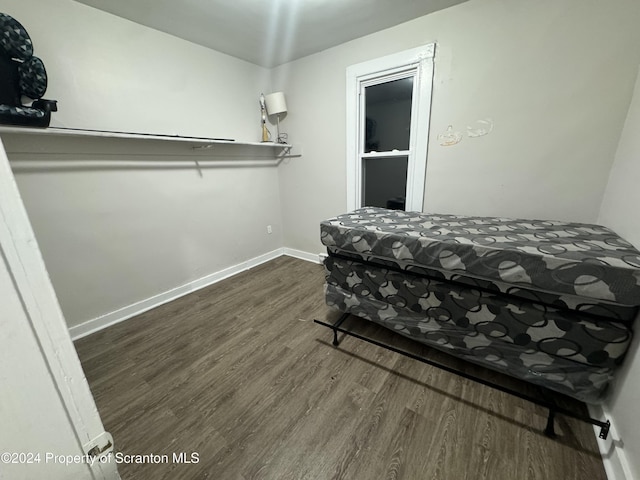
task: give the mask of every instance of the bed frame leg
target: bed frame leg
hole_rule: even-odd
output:
[[[606,440],[608,436],[610,428],[611,425],[609,420],[605,420],[607,421],[603,423],[605,424],[600,424],[601,429],[599,434],[599,438]]]
[[[343,313],[333,325],[333,333],[334,337],[332,342],[334,346],[339,346],[338,334],[338,330],[337,330],[350,314],[348,313]]]
[[[552,438],[556,438],[556,435],[554,427],[554,423],[556,412],[554,409],[550,408],[545,429],[544,428],[544,433],[547,437]]]

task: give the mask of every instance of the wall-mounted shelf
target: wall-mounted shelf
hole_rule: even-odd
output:
[[[122,132],[85,129],[66,128],[60,127],[39,128],[0,126],[0,134],[22,134],[76,137],[109,138],[129,139],[152,140],[156,140],[176,142],[185,142],[193,144],[203,145],[212,144],[233,145],[257,147],[272,148],[287,150],[291,148],[291,144],[283,144],[271,142],[245,142],[228,139],[215,138],[172,135]]]
[[[187,168],[192,160],[198,168],[269,166],[278,166],[284,159],[301,156],[300,147],[293,151],[292,145],[269,142],[245,142],[229,139],[134,133],[53,127],[49,128],[35,128],[0,125],[0,135],[14,170],[56,170],[140,168]]]

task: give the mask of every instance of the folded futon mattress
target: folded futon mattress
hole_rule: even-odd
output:
[[[372,208],[365,208],[321,222],[321,238],[330,255],[325,264],[327,272],[326,299],[329,305],[382,324],[400,333],[463,358],[593,403],[598,402],[626,352],[632,335],[632,324],[640,304],[640,252],[609,229],[601,226],[573,223],[427,214]]]

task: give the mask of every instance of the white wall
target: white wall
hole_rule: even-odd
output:
[[[304,161],[281,164],[280,179],[286,246],[311,252],[320,252],[319,221],[346,210],[345,69],[350,65],[436,41],[437,46],[424,210],[431,212],[549,218],[595,222],[633,86],[638,59],[640,4],[634,0],[604,2],[575,0],[541,1],[472,0],[468,2],[347,43],[274,69],[273,86],[286,92],[289,114],[282,126],[293,142],[304,144]],[[475,139],[465,138],[457,146],[441,147],[436,137],[450,125],[462,131],[488,116],[496,123],[492,134]]]
[[[195,152],[187,144],[166,142],[46,138],[3,134],[11,163],[63,311],[70,328],[282,247],[282,236],[277,167],[259,164],[271,150],[236,146]],[[177,133],[190,136],[229,137],[244,141],[260,141],[259,93],[268,90],[268,70],[68,0],[0,0],[0,10],[16,17],[32,36],[36,54],[45,61],[50,80],[47,97],[59,100],[60,111],[54,114],[54,125],[151,133]],[[193,161],[196,157],[207,164],[199,170]],[[267,235],[266,224],[272,225],[273,234]]]
[[[34,53],[44,61],[49,79],[49,86],[45,97],[58,100],[60,110],[52,115],[52,126],[237,139],[247,141],[260,141],[260,114],[257,101],[259,93],[268,86],[268,70],[235,58],[140,25],[70,0],[0,0],[0,11],[13,16],[27,29],[34,43]]]
[[[637,185],[640,178],[640,128],[640,75],[638,75],[632,100],[629,106],[626,119],[609,177],[599,216],[599,222],[610,227],[638,248],[640,248],[640,218],[638,214],[638,207],[640,203],[640,190]]]
[[[637,185],[640,178],[640,107],[640,71],[636,81],[634,93],[615,158],[600,211],[599,222],[613,229],[640,249],[640,218],[637,213],[640,202],[640,190]],[[617,377],[613,393],[606,406],[614,422],[616,429],[622,440],[621,448],[629,470],[629,480],[640,478],[640,419],[639,415],[640,397],[640,339],[637,334],[623,366]],[[636,326],[640,320],[636,319]]]
[[[1,462],[0,479],[29,480],[36,478],[61,479],[93,479],[87,465],[79,464],[63,465],[46,462],[46,452],[58,455],[79,455],[83,453],[72,428],[52,377],[38,344],[18,294],[7,269],[5,257],[0,254],[0,296],[2,304],[2,322],[0,356],[0,383],[2,387],[2,398],[0,408],[0,452],[25,452],[41,453],[41,462],[28,465]]]
[[[273,166],[242,166],[259,158],[254,150],[237,147],[217,147],[213,153],[195,153],[189,144],[135,140],[36,138],[32,135],[5,135],[3,138],[13,170],[63,311],[70,327],[157,295],[276,249],[282,247],[277,168]],[[272,224],[275,233],[267,235],[266,224]],[[250,156],[243,158],[237,155],[248,150]],[[219,166],[218,162],[225,161],[233,166]]]

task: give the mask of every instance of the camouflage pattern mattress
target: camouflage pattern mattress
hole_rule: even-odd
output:
[[[366,207],[321,223],[321,234],[330,255],[326,262],[326,301],[331,306],[371,320],[435,348],[591,403],[598,403],[626,352],[632,336],[632,324],[640,303],[640,253],[610,230],[596,225],[423,214]]]

